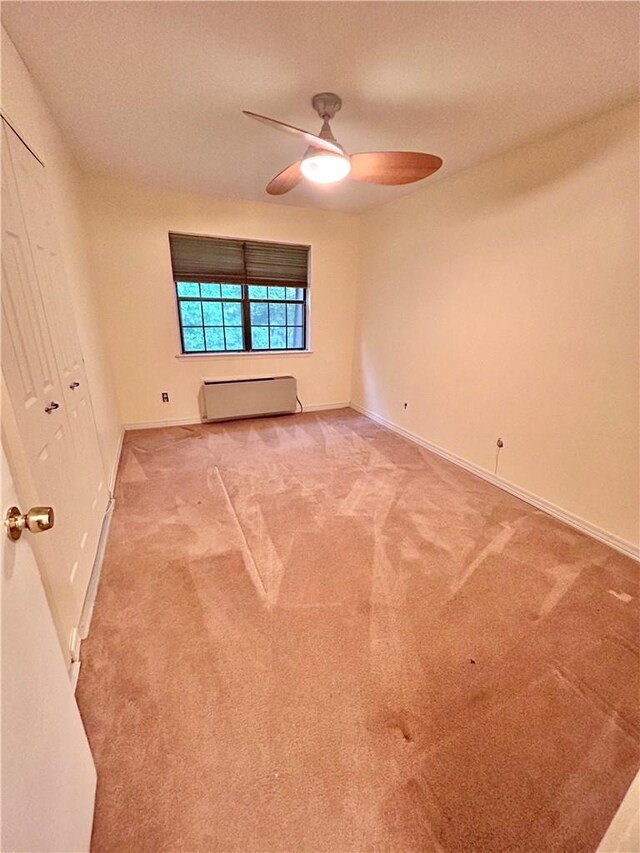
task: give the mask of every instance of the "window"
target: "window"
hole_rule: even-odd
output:
[[[307,343],[308,247],[287,244],[259,243],[170,233],[169,237],[183,353],[257,352],[306,349]]]

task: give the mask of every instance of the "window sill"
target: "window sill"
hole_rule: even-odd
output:
[[[268,351],[248,352],[244,351],[238,352],[219,352],[184,354],[177,354],[174,358],[188,360],[217,358],[215,359],[225,358],[250,357],[248,358],[276,357],[307,356],[313,354],[313,350],[308,349],[304,350],[288,350]]]

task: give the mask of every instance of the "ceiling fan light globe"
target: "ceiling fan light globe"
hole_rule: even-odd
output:
[[[346,178],[351,170],[351,165],[349,157],[328,152],[317,152],[305,157],[300,164],[300,169],[304,177],[313,183],[322,184],[336,183]]]

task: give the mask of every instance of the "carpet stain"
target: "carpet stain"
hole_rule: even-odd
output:
[[[633,597],[627,593],[621,592],[617,592],[613,590],[608,590],[609,593],[624,603],[628,603],[632,601]]]
[[[400,714],[390,720],[388,724],[391,729],[397,731],[408,744],[413,741],[409,726],[402,714]]]

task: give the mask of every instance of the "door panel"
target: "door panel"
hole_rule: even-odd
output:
[[[35,490],[43,502],[54,506],[57,518],[51,537],[50,557],[41,561],[47,592],[54,600],[51,607],[56,618],[65,620],[59,631],[69,646],[73,628],[78,624],[97,547],[104,513],[109,499],[85,372],[68,295],[43,168],[3,120],[2,319],[3,373]]]
[[[2,190],[2,257],[3,279],[8,285],[2,288],[2,306],[4,322],[2,332],[2,363],[7,366],[7,381],[14,405],[20,412],[21,419],[28,422],[27,437],[39,446],[49,433],[49,425],[42,415],[41,401],[61,400],[62,392],[56,369],[53,347],[43,303],[37,286],[34,267],[10,158],[4,154],[7,150],[6,127],[3,122]]]
[[[79,549],[70,576],[75,593],[82,598],[87,586],[98,541],[102,520],[108,501],[108,493],[102,460],[97,441],[97,435],[87,380],[66,283],[44,168],[31,154],[15,134],[11,133],[8,140],[12,159],[18,178],[18,187],[37,278],[53,343],[76,465],[81,464],[82,474],[78,484],[81,490],[80,499],[76,506],[76,521],[79,529],[77,545]]]

